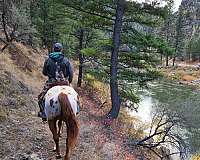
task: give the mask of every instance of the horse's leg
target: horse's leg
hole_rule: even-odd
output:
[[[49,127],[53,135],[53,138],[56,145],[56,158],[61,158],[59,144],[59,137],[57,132],[56,121],[57,120],[48,120]]]
[[[65,160],[69,160],[70,158],[69,159],[70,151],[70,147],[68,139],[69,134],[68,136],[69,131],[68,133],[68,128],[67,128],[67,132],[66,145],[66,153],[64,159]],[[67,127],[67,123],[66,122],[66,127]]]
[[[62,125],[62,120],[59,120],[58,123],[58,130],[59,128],[58,132],[58,136],[61,137],[61,133]]]
[[[66,153],[64,159],[65,160],[69,160],[70,158],[69,159],[70,152],[68,144],[68,138],[66,138]]]

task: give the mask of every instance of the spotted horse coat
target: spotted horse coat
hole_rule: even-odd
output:
[[[68,86],[55,86],[48,90],[48,91],[45,96],[45,113],[47,117],[48,120],[51,120],[56,117],[60,115],[61,113],[61,107],[59,103],[58,97],[60,93],[63,93],[67,95],[71,105],[73,111],[75,115],[77,114],[78,106],[79,105],[78,94],[72,87]]]

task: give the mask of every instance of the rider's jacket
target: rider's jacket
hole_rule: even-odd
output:
[[[67,58],[66,58],[62,52],[52,52],[54,53],[50,53],[48,58],[45,60],[43,68],[43,74],[49,78],[49,81],[56,81],[59,79],[57,78],[64,79],[62,78],[68,79],[69,83],[71,83],[73,78],[73,69],[71,64]]]

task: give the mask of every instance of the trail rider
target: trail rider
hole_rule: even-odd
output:
[[[49,54],[48,58],[45,60],[43,68],[43,74],[46,76],[48,76],[48,80],[47,80],[42,92],[40,94],[38,97],[38,103],[40,110],[40,111],[38,114],[38,116],[42,118],[44,120],[46,120],[46,116],[44,112],[44,97],[48,90],[50,85],[54,83],[64,81],[68,81],[69,85],[72,81],[73,77],[73,71],[72,66],[68,59],[65,57],[64,56],[63,52],[62,54],[63,47],[61,43],[55,43],[53,47],[53,52]]]

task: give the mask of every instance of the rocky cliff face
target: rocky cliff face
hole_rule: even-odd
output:
[[[188,45],[192,39],[196,39],[200,37],[200,0],[182,0],[182,2],[177,12],[170,15],[165,21],[161,27],[156,30],[155,33],[160,35],[161,36],[167,41],[170,46],[176,48],[177,54],[177,56],[181,58],[185,57],[184,59],[185,59],[188,51],[187,48],[189,47]]]
[[[182,25],[185,39],[189,40],[200,35],[200,0],[183,0],[179,9],[179,11],[182,10],[183,16],[183,21],[182,19],[183,24]]]

